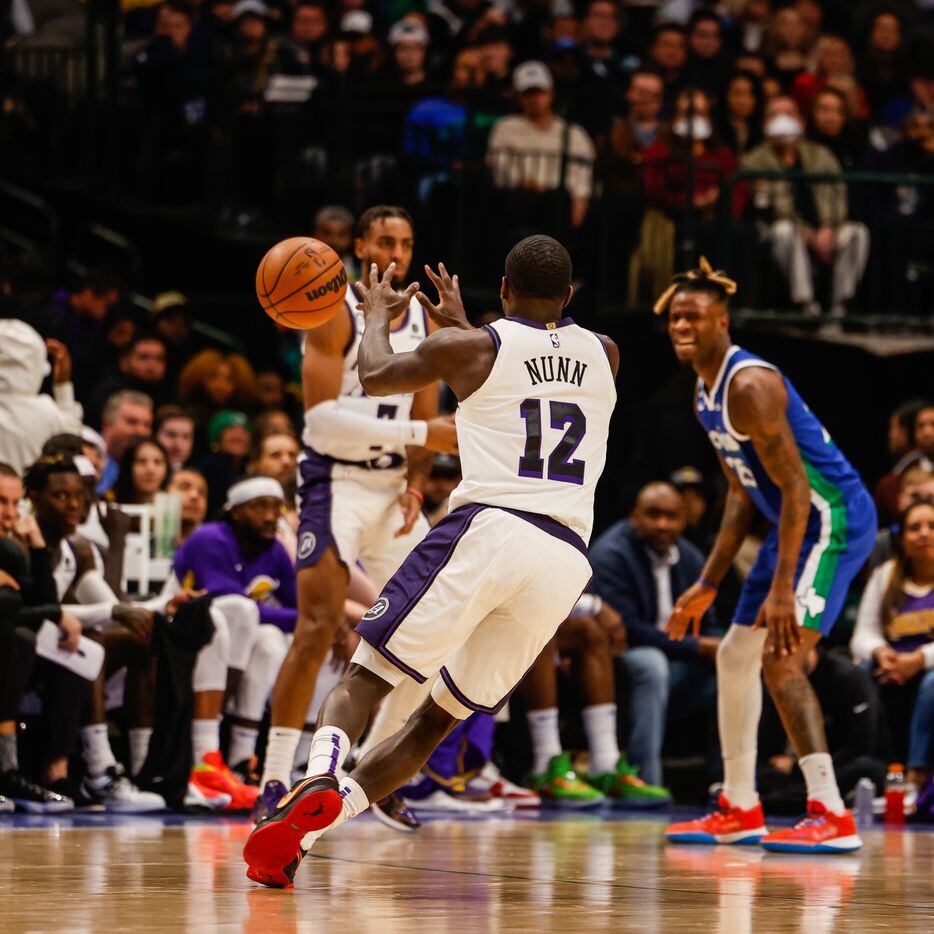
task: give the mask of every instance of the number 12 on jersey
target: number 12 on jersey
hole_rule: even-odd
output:
[[[549,456],[547,463],[547,479],[577,484],[584,484],[585,461],[572,459],[586,432],[586,417],[577,404],[552,400],[548,403],[551,428],[557,430],[566,429],[564,434]],[[546,464],[542,457],[542,408],[544,400],[532,398],[524,400],[519,406],[520,416],[525,422],[526,438],[524,455],[519,460],[518,472],[521,477],[544,479],[546,475]]]

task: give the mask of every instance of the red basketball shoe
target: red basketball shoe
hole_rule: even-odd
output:
[[[832,814],[820,801],[808,801],[807,816],[792,828],[773,832],[762,838],[761,844],[767,851],[790,853],[851,853],[861,848],[862,842],[857,833],[851,813],[847,810],[840,815]]]
[[[722,793],[718,799],[718,809],[698,820],[670,825],[666,833],[666,841],[673,843],[757,845],[768,832],[760,802],[746,811],[732,806]]]

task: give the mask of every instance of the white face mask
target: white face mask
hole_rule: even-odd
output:
[[[799,119],[788,114],[780,114],[770,119],[765,125],[764,131],[767,138],[780,140],[795,141],[803,135],[803,126]]]
[[[705,140],[710,138],[712,134],[712,125],[710,121],[707,117],[700,115],[694,115],[692,122],[685,118],[681,118],[674,122],[672,129],[677,136],[686,137],[690,136],[696,140]]]

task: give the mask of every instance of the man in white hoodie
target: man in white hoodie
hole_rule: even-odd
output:
[[[81,433],[83,412],[81,405],[76,402],[71,377],[71,355],[63,343],[54,340],[44,341],[30,325],[18,320],[0,320],[0,461],[8,464],[20,474],[39,457],[43,445],[48,438],[59,433]],[[39,392],[44,379],[52,372],[54,398]]]

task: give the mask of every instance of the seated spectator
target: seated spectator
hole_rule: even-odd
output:
[[[195,427],[193,418],[184,408],[171,404],[160,406],[155,415],[153,436],[166,451],[169,463],[170,473],[174,473],[186,465],[191,460],[193,449]]]
[[[732,68],[731,57],[725,49],[723,21],[717,13],[709,10],[697,10],[692,15],[687,26],[688,50],[688,61],[685,70],[685,84],[705,90],[712,96],[718,96],[722,91]]]
[[[297,398],[289,392],[285,380],[280,372],[274,369],[268,369],[256,373],[256,410],[259,415],[268,412],[280,412],[284,410],[288,412],[293,424],[301,424],[303,415],[303,411]],[[288,433],[294,433],[293,427]]]
[[[588,134],[595,137],[608,131],[615,115],[622,109],[622,99],[629,72],[620,49],[622,18],[620,6],[617,0],[590,0],[580,26],[580,79],[575,89],[577,99],[574,114]]]
[[[687,36],[684,27],[676,23],[669,22],[658,25],[653,34],[647,52],[645,66],[661,76],[665,86],[665,104],[672,105],[677,92],[684,86],[685,78],[684,73],[688,58]]]
[[[275,71],[284,75],[321,77],[328,71],[327,49],[329,26],[327,6],[319,0],[301,0],[292,11],[288,35],[280,38],[277,42]]]
[[[934,174],[934,80],[931,81],[931,100],[926,111],[914,111],[907,118],[902,128],[902,138],[883,151],[870,150],[865,167],[872,171],[925,175]],[[893,233],[898,233],[900,228],[907,228],[897,247],[908,259],[926,262],[926,253],[916,245],[919,227],[913,220],[930,221],[934,213],[934,195],[928,185],[898,184],[893,196],[886,199],[883,216],[894,221],[897,226]]]
[[[614,524],[593,543],[590,550],[594,590],[624,617],[630,647],[621,658],[631,679],[629,755],[647,782],[654,785],[662,784],[661,755],[667,721],[701,713],[712,716],[716,703],[715,655],[721,639],[712,610],[705,616],[700,637],[672,643],[665,631],[674,601],[699,577],[705,560],[700,551],[682,536],[685,525],[683,499],[670,484],[661,482],[648,484],[639,492],[631,518]]]
[[[844,183],[779,180],[753,182],[755,207],[768,224],[766,236],[774,260],[788,280],[792,301],[808,314],[821,313],[814,291],[814,262],[831,267],[833,272],[831,315],[838,318],[846,313],[845,303],[853,298],[866,266],[869,250],[869,231],[863,224],[848,220],[846,187]],[[742,158],[743,170],[787,173],[806,172],[840,174],[840,164],[828,149],[803,138],[804,128],[796,103],[788,97],[779,97],[767,103],[764,128],[767,141]]]
[[[812,38],[800,13],[794,6],[787,6],[775,11],[764,43],[763,48],[771,64],[771,69],[778,77],[783,90],[787,93],[791,88],[797,76],[805,71],[808,63]]]
[[[81,633],[81,622],[61,608],[56,591],[50,552],[34,517],[21,518],[19,508],[23,493],[22,480],[10,466],[0,463],[0,802],[8,800],[21,809],[33,813],[59,813],[74,809],[74,794],[68,781],[68,759],[76,747],[86,681],[63,667],[35,656],[35,633],[46,619],[54,623],[61,631],[60,646],[68,652],[76,651]],[[40,785],[32,781],[20,767],[17,742],[17,725],[22,697],[28,690],[36,690],[44,706],[39,727],[42,738],[39,766]]]
[[[895,522],[903,510],[899,500],[902,474],[909,468],[918,465],[928,472],[934,472],[934,405],[922,400],[913,400],[898,407],[890,416],[889,431],[889,450],[891,455],[897,459],[891,471],[880,479],[874,491],[880,524],[884,526]],[[919,426],[921,437],[919,442],[917,435]]]
[[[575,229],[583,226],[593,189],[593,166],[595,157],[593,143],[582,128],[574,124],[569,125],[554,113],[554,83],[550,72],[543,62],[529,61],[516,67],[513,79],[522,114],[504,117],[495,123],[488,142],[487,158],[496,188],[543,193],[565,188],[570,196],[570,224]]]
[[[900,129],[911,114],[918,113],[930,115],[934,108],[934,63],[923,59],[914,66],[909,79],[907,93],[891,102],[885,110],[885,123],[896,130]]]
[[[252,366],[243,356],[236,354],[225,355],[216,349],[206,349],[195,355],[182,370],[179,379],[179,400],[188,407],[194,417],[197,428],[195,444],[195,454],[204,454],[209,448],[206,435],[206,428],[212,416],[223,410],[232,408],[252,410],[255,398],[255,376]]]
[[[843,92],[831,85],[817,92],[809,109],[810,119],[808,138],[814,142],[827,148],[836,158],[845,172],[855,171],[861,167],[866,153],[868,142],[864,129],[851,118],[846,97]]]
[[[102,270],[90,272],[80,279],[76,287],[70,291],[63,289],[53,295],[53,309],[59,320],[59,331],[72,354],[76,357],[81,357],[88,351],[99,351],[104,335],[104,323],[108,314],[121,299],[121,284],[114,275]]]
[[[874,664],[897,756],[907,755],[908,780],[920,787],[927,778],[934,760],[934,620],[934,501],[920,501],[909,507],[902,516],[896,556],[873,573],[862,597],[856,626],[850,647],[858,661]]]
[[[168,492],[178,494],[181,500],[181,525],[178,545],[183,544],[204,522],[207,514],[208,492],[207,484],[202,474],[193,468],[183,468],[173,475],[167,488]]]
[[[877,11],[871,22],[865,47],[859,61],[858,71],[860,82],[865,89],[869,107],[874,122],[881,121],[888,106],[895,100],[904,94],[907,85],[909,59],[906,48],[904,24],[900,12],[894,6]]]
[[[285,411],[272,409],[260,413],[253,422],[253,437],[259,439],[271,434],[289,434],[298,437],[293,421]]]
[[[892,514],[896,517],[891,523],[882,522],[874,546],[863,573],[870,573],[895,556],[895,545],[900,527],[897,517],[903,515],[906,510],[917,502],[929,500],[934,500],[934,472],[927,469],[921,462],[916,462],[902,471],[899,477],[899,491],[895,509]]]
[[[845,39],[838,36],[824,35],[817,41],[814,57],[814,70],[797,75],[791,92],[801,112],[809,113],[818,93],[828,87],[837,89],[844,97],[849,115],[860,120],[865,120],[870,116],[865,94],[855,79],[855,63],[849,46]]]
[[[127,448],[121,461],[120,468],[112,493],[115,502],[119,504],[150,505],[155,501],[156,494],[167,487],[169,476],[169,465],[167,453],[159,442],[151,438],[145,438],[134,442]]]
[[[93,428],[100,428],[102,411],[109,397],[123,390],[134,390],[148,395],[156,405],[168,395],[168,388],[165,382],[167,370],[167,353],[165,344],[161,337],[155,333],[139,332],[122,352],[119,359],[119,372],[112,376],[102,379],[87,397],[87,413],[86,420]]]
[[[75,400],[71,374],[71,357],[65,345],[55,340],[44,341],[31,326],[19,320],[0,320],[0,461],[20,472],[37,458],[42,446],[49,437],[61,433],[80,433],[83,409]],[[40,393],[41,386],[51,368],[54,398]]]
[[[283,511],[279,523],[278,537],[294,563],[297,549],[298,516],[296,501],[297,471],[297,459],[301,449],[297,439],[292,433],[286,434],[266,434],[255,442],[248,470],[250,474],[272,478],[280,484],[284,493]]]
[[[484,78],[482,90],[479,96],[482,103],[479,108],[484,112],[499,116],[514,112],[514,93],[512,79],[512,64],[516,54],[507,29],[493,25],[480,30],[474,38],[473,45],[480,57],[480,63]]]
[[[151,329],[163,339],[166,350],[166,384],[174,386],[183,367],[199,348],[201,342],[194,332],[188,298],[183,293],[176,291],[158,293],[153,300],[150,323]]]
[[[120,464],[129,445],[136,439],[150,436],[152,430],[153,414],[153,405],[150,397],[134,390],[123,390],[112,396],[106,401],[102,413],[102,436],[107,448],[107,456],[97,488],[98,495],[102,496],[113,488],[119,474]]]
[[[213,517],[217,515],[231,485],[241,478],[245,472],[252,443],[249,418],[242,412],[229,410],[218,412],[208,423],[208,441],[211,453],[201,460],[199,467],[207,481],[209,490],[208,515]]]
[[[740,155],[758,146],[762,140],[762,122],[764,110],[764,95],[760,79],[753,72],[734,72],[727,82],[721,99],[720,114],[717,133],[724,144],[735,154]]]

